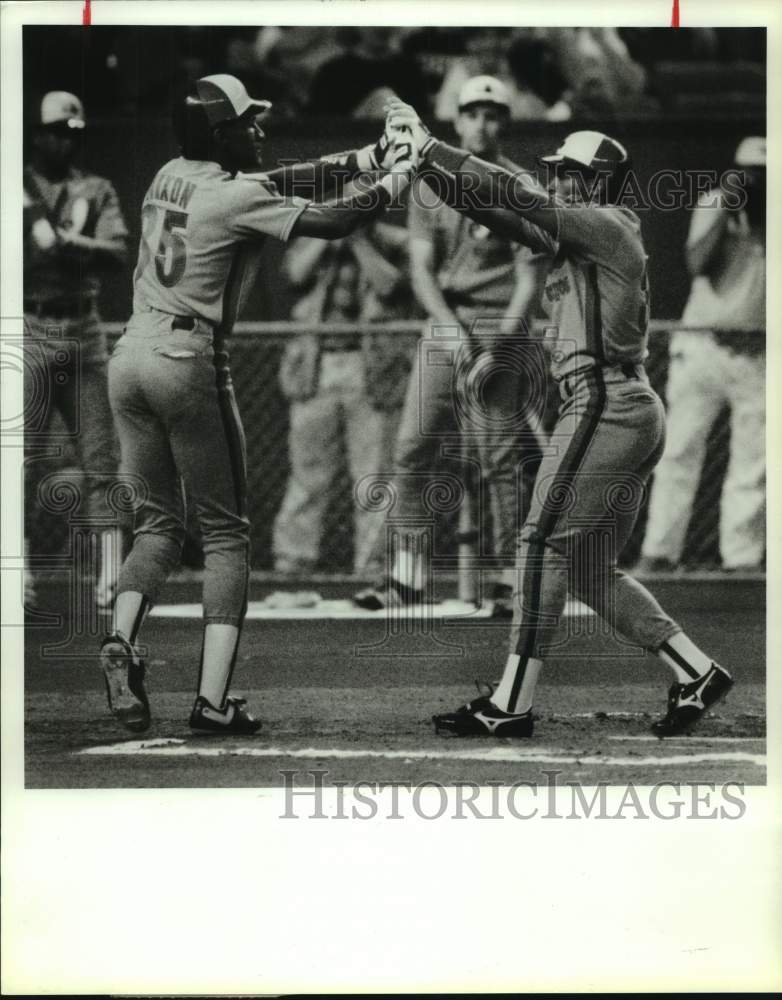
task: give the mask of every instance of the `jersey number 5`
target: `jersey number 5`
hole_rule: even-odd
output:
[[[183,235],[175,230],[183,230],[187,227],[188,217],[187,213],[170,210],[166,210],[164,218],[158,247],[155,254],[155,268],[157,277],[160,283],[166,287],[172,287],[180,281],[185,271],[187,250]]]

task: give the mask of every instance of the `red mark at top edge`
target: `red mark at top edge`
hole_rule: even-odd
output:
[[[82,19],[82,24],[85,26],[89,26],[91,23],[91,0],[84,0],[83,14]]]
[[[678,28],[680,25],[680,15],[679,0],[673,0],[672,18],[671,27]],[[86,1],[89,3],[89,0]]]

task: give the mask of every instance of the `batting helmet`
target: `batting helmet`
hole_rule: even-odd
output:
[[[228,74],[216,74],[198,80],[196,84],[197,95],[189,95],[175,104],[173,121],[175,134],[183,155],[190,159],[214,159],[214,129],[225,123],[234,121],[251,111],[258,114],[269,110],[272,106],[268,101],[251,99],[241,81]]]
[[[608,201],[614,201],[620,191],[631,165],[630,157],[624,146],[614,139],[600,132],[585,130],[569,134],[554,155],[540,157],[540,162],[555,168],[567,167],[599,177],[605,177],[606,181],[604,188]]]

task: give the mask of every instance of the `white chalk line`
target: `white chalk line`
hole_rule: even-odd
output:
[[[384,621],[389,618],[396,620],[414,619],[437,620],[446,618],[489,619],[491,614],[491,606],[477,608],[470,603],[453,599],[434,604],[370,611],[355,607],[350,600],[321,600],[309,606],[277,607],[269,606],[263,601],[253,601],[249,603],[246,618],[252,620],[370,620]],[[150,617],[202,619],[203,611],[201,603],[158,605],[151,610]],[[594,617],[594,612],[579,602],[569,601],[564,612],[564,617]]]
[[[558,748],[521,748],[502,746],[479,750],[423,750],[419,749],[385,750],[328,747],[322,748],[309,747],[296,749],[280,747],[263,747],[252,745],[209,746],[172,738],[130,741],[110,745],[85,748],[75,753],[86,756],[225,757],[289,758],[322,760],[331,759],[364,759],[399,760],[408,763],[419,760],[458,761],[477,761],[487,763],[597,764],[603,766],[658,766],[703,763],[742,762],[765,766],[765,756],[740,751],[639,757],[617,757],[574,753]]]
[[[695,736],[665,737],[666,745],[678,744],[686,744],[695,742],[736,744],[741,743],[750,743],[765,742],[765,736],[747,737],[715,737],[702,735]],[[660,743],[660,738],[653,735],[612,735],[607,738],[612,741],[631,742],[645,742]]]

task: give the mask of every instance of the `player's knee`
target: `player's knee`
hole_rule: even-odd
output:
[[[203,543],[203,548],[205,553],[219,549],[224,550],[243,549],[249,545],[250,537],[250,523],[246,517],[226,513],[220,517],[200,518]]]

